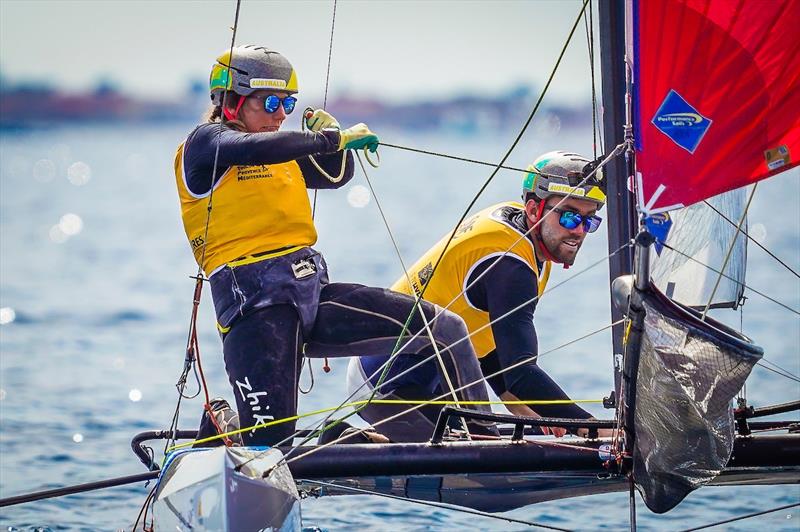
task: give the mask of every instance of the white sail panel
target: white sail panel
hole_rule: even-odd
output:
[[[670,213],[665,243],[679,252],[657,245],[658,253],[652,255],[651,270],[653,280],[660,290],[670,298],[690,307],[703,308],[708,304],[713,292],[712,308],[726,307],[737,308],[743,292],[746,267],[747,237],[741,233],[737,234],[736,226],[742,217],[745,206],[745,189],[741,188],[714,197],[707,200],[712,207],[703,202]],[[736,241],[722,277],[716,272],[721,271],[735,237]],[[742,231],[747,231],[746,221],[742,226]]]

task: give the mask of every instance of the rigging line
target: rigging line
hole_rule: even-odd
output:
[[[765,252],[772,258],[797,277],[800,278],[800,274],[792,268],[749,234],[745,231],[741,231],[749,240],[755,244]],[[711,204],[708,200],[704,200],[704,203],[713,210],[720,216],[732,225],[737,225],[733,221]]]
[[[486,325],[458,340],[445,349],[448,349],[460,342],[464,341],[473,335],[501,320],[547,293],[553,291],[559,287],[607,260],[630,244],[624,244],[612,253],[590,265],[588,267],[569,278],[556,284],[530,300],[523,303],[516,308],[490,322]],[[372,391],[369,397],[374,397],[380,388],[388,384],[414,370],[432,359],[433,355],[423,359],[387,381],[379,381]],[[382,367],[387,365],[389,360],[382,366],[377,369],[360,385],[352,392],[348,396],[342,404],[352,400],[378,373],[382,371]],[[415,333],[400,350],[401,351],[421,333]],[[321,423],[314,426],[317,427],[324,424],[334,415],[332,414]],[[516,365],[500,371],[498,375],[504,372],[515,368]],[[435,320],[445,310],[443,309],[432,319]],[[354,411],[338,421],[343,421],[343,420],[355,413]],[[543,353],[536,356],[539,357],[543,356],[548,353]],[[285,443],[288,439],[280,443]]]
[[[733,237],[730,245],[726,253],[725,258],[721,267],[721,273],[724,272],[728,264],[740,232],[741,232],[741,228],[745,221],[758,184],[757,182],[752,188],[744,210],[736,227],[736,232]],[[705,321],[706,316],[716,293],[719,287],[722,278],[722,274],[720,273],[716,281],[708,301],[702,314],[701,321]]]
[[[402,347],[398,348],[404,334],[409,324],[413,314],[418,305],[418,301],[414,306],[404,326],[399,339],[392,353],[387,361],[378,368],[369,378],[370,380],[381,371],[377,384],[370,394],[370,398],[375,397],[378,389],[385,384],[384,380],[397,355],[415,339],[419,336],[420,332],[414,334]],[[525,233],[520,236],[501,256],[495,257],[492,263],[441,310],[435,314],[431,321],[432,323],[459,298],[465,292],[485,275],[522,240],[543,222],[544,218],[556,211],[551,210],[546,213]],[[573,187],[567,195],[558,202],[555,206],[557,208],[573,195],[571,194],[592,177],[614,158],[625,147],[624,143],[619,145],[598,164],[596,168],[589,173],[582,181]],[[543,292],[543,295],[595,266],[597,262],[575,275]],[[315,425],[313,430],[325,430],[327,423],[333,415],[332,413],[319,423]],[[395,376],[392,380],[401,376],[428,361],[429,357],[409,368],[399,375]],[[626,246],[630,246],[630,243],[625,243],[616,250],[599,261],[598,263],[606,260],[617,253]],[[362,389],[366,386],[365,382],[349,395],[342,404],[350,400]],[[336,423],[343,421],[358,412],[358,409],[337,420]],[[295,437],[291,435],[277,445],[279,445],[290,441]],[[525,304],[535,301],[541,295],[538,295]],[[489,325],[507,316],[505,315],[500,317]],[[310,439],[308,437],[303,440],[303,444]],[[417,301],[421,299],[421,294]],[[423,286],[423,295],[425,290]]]
[[[585,10],[588,0],[585,0],[566,41],[561,51],[548,80],[526,122],[514,141],[500,162],[496,166],[492,173],[474,197],[462,215],[451,233],[431,271],[429,279],[419,295],[419,299],[423,298],[431,279],[436,272],[449,245],[461,224],[482,193],[496,175],[518,143],[535,115],[546,94],[569,44]],[[557,206],[567,199],[577,187],[581,186],[592,175],[597,172],[600,165],[586,177],[582,182],[574,187],[568,196],[563,199]],[[617,154],[620,147],[619,146],[605,159],[604,164]],[[388,370],[383,364],[384,369],[379,381],[382,381]],[[403,329],[407,328],[411,318],[410,314]],[[539,220],[529,232],[533,230],[543,220]],[[413,313],[417,306],[416,304],[411,312]],[[387,363],[392,360],[393,353]]]
[[[379,142],[380,146],[382,146],[428,155],[470,163],[480,165],[526,173],[528,172],[528,170],[520,168],[509,166],[473,159],[427,150],[399,145],[382,142]]]
[[[794,378],[799,379],[800,379],[800,377],[799,377],[791,371],[786,369],[771,361],[764,358],[763,358],[758,362],[763,362],[776,368],[784,372],[788,375]]]
[[[373,378],[380,372],[382,373],[378,383],[373,389],[370,394],[370,399],[374,398],[380,388],[385,385],[390,383],[408,373],[432,359],[433,355],[427,357],[408,368],[399,374],[384,382],[383,379],[388,372],[388,366],[392,360],[393,355],[389,359],[352,392],[348,396],[340,405],[340,408],[355,397],[367,384]],[[541,294],[522,304],[484,326],[451,344],[447,349],[449,349],[456,344],[469,338],[470,336],[499,321],[528,304],[536,300],[544,294],[554,290],[560,286],[582,274],[599,264],[607,260],[626,247],[631,245],[629,242],[619,247],[612,253],[592,264],[588,267],[569,278],[553,286]],[[318,430],[322,427],[326,427],[327,423],[336,412],[335,411],[322,420],[297,431],[277,444],[277,446],[289,443],[303,430]],[[400,348],[399,352],[406,347],[415,339],[420,335],[421,331],[416,333]],[[345,415],[345,416],[336,420],[334,424],[341,422],[352,416],[360,410],[359,409]],[[498,371],[498,375],[504,372],[515,368],[517,365]],[[435,315],[432,321],[436,319],[446,309],[443,309]],[[614,155],[610,155],[600,166],[606,163]],[[307,437],[303,440],[303,444],[311,439]],[[456,300],[454,299],[448,305],[448,307]],[[466,386],[470,386],[477,383],[471,383]],[[536,355],[542,356],[547,353]],[[592,174],[586,178],[587,180]],[[462,387],[457,390],[464,389]]]
[[[624,320],[619,320],[590,332],[582,336],[567,342],[536,356],[521,360],[507,369],[512,369],[536,359],[541,356],[545,356],[611,328]],[[355,434],[363,433],[366,429],[360,429],[354,433],[317,446],[309,450],[304,453],[289,459],[285,459],[285,463],[290,463],[317,452],[323,449],[340,442]],[[375,423],[373,428],[404,415],[417,410],[425,404],[421,404],[395,414]],[[457,389],[457,391],[474,385],[484,380],[483,377],[475,382],[469,383]],[[485,377],[488,379],[502,374],[506,370],[501,370]],[[442,400],[447,394],[442,395],[434,398],[431,400]]]
[[[529,173],[531,170],[484,161],[440,152],[387,143],[381,141],[378,145],[401,150],[448,159],[460,161],[478,165],[508,170],[523,173]],[[543,172],[537,170],[537,174],[546,177],[561,177],[554,174]]]
[[[459,406],[459,400],[456,394],[449,374],[434,336],[429,322],[426,316],[419,297],[415,295],[415,306],[419,306],[419,313],[438,362],[440,366],[447,385],[456,406]],[[367,172],[359,153],[356,150],[356,156],[370,190],[374,198],[378,209],[398,258],[403,271],[409,285],[411,287],[411,279],[395,238]],[[463,428],[468,432],[466,421],[462,420]]]
[[[350,435],[338,438],[332,441],[311,449],[300,455],[290,459],[284,458],[285,463],[288,464],[294,461],[315,453],[329,446],[341,442],[354,434]],[[565,343],[542,354],[550,354],[572,344],[580,341],[612,327],[623,320],[621,320],[591,332],[581,337]],[[382,420],[374,424],[373,428],[411,412],[415,411],[425,405],[423,404],[405,410]],[[522,365],[530,360],[525,359],[514,365],[515,366]],[[491,378],[504,372],[501,370],[487,377]],[[476,381],[461,387],[464,388],[473,385],[481,381]],[[438,401],[447,395],[445,394],[433,399]],[[363,433],[366,429],[359,429],[355,434]],[[531,357],[532,360],[537,357]]]
[[[426,289],[430,284],[430,279],[434,276],[443,257],[458,228],[464,220],[478,199],[496,175],[502,166],[516,147],[536,114],[553,80],[565,53],[585,10],[589,0],[584,0],[582,7],[571,29],[566,41],[563,46],[549,77],[537,101],[523,126],[507,151],[485,182],[473,198],[458,221],[445,244],[441,253],[433,267],[429,277],[429,281],[422,290],[420,298],[424,296]]]
[[[784,373],[780,371],[774,369],[760,363],[760,361],[756,364],[767,370],[775,373],[783,377],[796,382],[800,383],[800,379],[794,375],[790,373]]]
[[[542,296],[554,290],[604,262],[626,247],[631,245],[628,243],[621,246],[612,253],[600,259],[583,270],[564,280],[552,286],[540,294],[493,320],[484,326],[451,344],[445,349],[450,349],[456,344],[466,340],[475,334],[501,320]],[[430,355],[386,381],[379,381],[372,391],[370,397],[374,397],[380,388],[407,374],[431,360],[434,355]],[[381,371],[386,372],[383,368],[391,361],[387,360],[382,366],[377,369],[342,402],[341,407],[350,401]],[[335,412],[328,416],[322,422],[313,424],[300,430],[311,430],[312,426],[316,429],[325,425]],[[399,350],[405,349],[421,333],[417,332]],[[281,445],[290,441],[295,436],[291,436],[276,445]],[[506,371],[513,369],[518,365],[514,365],[497,373],[499,375]],[[356,412],[352,412],[337,421],[345,420]],[[446,307],[434,316],[433,321],[446,309]],[[541,357],[553,351],[551,351],[536,356]],[[454,299],[448,305],[453,304]],[[468,386],[475,384],[471,382]]]
[[[452,391],[453,387],[448,373],[441,358],[441,354],[433,336],[429,321],[425,315],[420,303],[421,298],[415,294],[414,304],[402,328],[397,341],[387,361],[380,366],[370,378],[379,372],[381,372],[378,382],[379,387],[383,382],[397,355],[415,339],[419,334],[414,335],[407,343],[399,347],[407,331],[414,314],[418,310],[434,350],[433,356],[437,357],[442,367],[446,382],[453,395],[454,400],[458,401],[457,396]],[[304,437],[299,445],[301,446],[315,437],[317,431],[324,431],[342,422],[368,405],[370,400],[375,397],[378,389],[373,389],[368,400],[360,407],[341,418],[335,419],[332,423],[328,423],[338,409],[333,410],[333,412],[315,425],[308,436]],[[360,155],[356,152],[358,160],[370,190],[376,201],[380,215],[388,232],[404,273],[409,282],[407,270],[398,246],[368,175]],[[292,434],[277,444],[279,445],[290,442],[304,429],[299,429]],[[354,395],[355,391],[339,406],[343,407]],[[434,320],[438,317],[439,313],[434,316]],[[359,390],[364,386],[360,386],[355,392]],[[466,431],[466,421],[464,427]]]
[[[323,109],[327,109],[327,102],[332,56],[332,51],[334,35],[337,0],[334,0],[333,4],[333,8],[329,47],[324,94],[323,105]],[[312,221],[315,218],[318,190],[314,188],[312,208]],[[346,157],[343,152],[343,170]],[[316,163],[312,157],[311,159],[316,167]],[[301,124],[303,119],[301,116]]]
[[[335,21],[337,4],[337,0],[334,0],[333,4],[333,8],[331,28],[330,36],[329,49],[326,73],[325,90],[324,95],[323,106],[324,110],[327,106],[327,102],[329,83],[331,67],[332,53],[335,25]]]
[[[486,377],[485,378],[492,378],[511,370],[530,361],[557,351],[562,348],[572,344],[625,321],[623,319],[602,328],[579,338],[573,340],[562,345],[535,356],[524,359],[511,366]],[[552,287],[554,289],[588,270],[617,253],[630,244],[625,244],[606,257],[570,278]],[[378,426],[397,417],[416,410],[429,403],[431,401],[425,401],[424,403],[377,422],[372,426]],[[433,354],[389,380],[384,384],[387,384],[413,370],[433,358]],[[296,447],[285,455],[280,463],[288,463],[293,460],[301,458],[306,455],[316,451],[309,451],[295,458],[290,459],[291,453],[301,449]],[[334,412],[342,408],[342,406],[353,398],[360,390],[366,386],[368,379],[349,395],[347,398]],[[315,431],[317,427],[326,425],[332,414],[325,418],[322,422],[315,423],[305,429],[309,429],[313,426]],[[287,437],[275,446],[279,446],[291,441],[300,431],[296,431],[294,435]],[[483,378],[476,381],[460,387],[455,391],[459,391],[484,380]],[[357,413],[354,411],[335,421],[338,423]],[[323,448],[341,441],[346,438],[340,438],[323,445]],[[513,309],[504,315],[497,318],[496,322],[519,309]],[[430,400],[433,401],[440,400],[446,397],[447,393]],[[252,461],[263,453],[249,459],[241,465],[243,466]],[[376,375],[380,369],[379,367],[369,378],[370,379]],[[474,332],[476,333],[486,327],[490,326],[492,322]],[[453,344],[463,341],[471,335],[468,335]],[[377,392],[373,389],[372,396]],[[362,429],[357,432],[361,433],[365,430]],[[522,307],[529,302],[521,304]],[[418,332],[414,338],[420,334]],[[532,301],[537,298],[532,298]]]
[[[133,526],[131,530],[133,531],[137,530],[138,524],[144,515],[143,529],[146,527],[147,509],[151,502],[154,495],[155,491],[159,484],[158,482],[155,482],[153,486],[150,490],[147,497],[138,514]]]
[[[582,17],[589,0],[584,0],[582,7],[572,27],[565,43],[552,70],[547,82],[526,121],[513,143],[489,177],[474,197],[462,215],[452,232],[441,253],[433,267],[430,275],[429,281],[435,274],[444,255],[457,230],[477,200],[498,172],[500,168],[506,161],[521,139],[539,108],[546,94],[569,44]],[[397,351],[396,349],[384,365],[379,385],[388,370],[386,366],[393,358]],[[416,304],[411,311],[404,327],[406,329],[417,306]],[[418,298],[422,299],[429,283],[422,288]],[[619,151],[619,146],[608,157],[604,162],[608,161]],[[581,184],[574,187],[573,191],[597,171],[597,167],[590,175],[585,177]],[[567,199],[569,195],[562,200],[562,202]],[[541,223],[540,219],[535,226]]]
[[[587,46],[589,58],[591,85],[592,115],[592,128],[593,150],[593,160],[597,160],[597,125],[596,102],[596,95],[594,61],[594,45],[593,22],[593,6],[590,2],[588,13],[584,12],[584,21],[586,30]]]
[[[597,82],[596,77],[592,84],[595,94],[593,108],[593,115],[596,119],[598,124],[597,131],[598,141],[598,145],[601,149],[605,145],[603,138],[603,129],[600,125],[600,121],[601,105],[596,96],[597,91],[596,86]],[[589,3],[590,15],[590,27],[592,47],[593,56],[593,60],[592,64],[593,66],[591,74],[594,76],[597,67],[595,49],[594,24],[593,4]]]
[[[254,430],[278,425],[342,409],[341,404],[283,418],[260,423],[204,438],[192,440],[180,444],[176,444],[168,449],[169,452],[221,439]],[[489,405],[526,405],[530,406],[543,405],[556,405],[587,404],[591,403],[598,404],[602,403],[603,399],[565,399],[561,400],[553,400],[477,401],[461,401],[460,405],[474,406]],[[388,405],[420,405],[424,406],[431,405],[444,406],[456,404],[451,400],[416,400],[394,399],[373,399],[352,401],[342,406],[345,408],[354,407],[369,403]]]
[[[196,345],[196,320],[202,284],[204,279],[203,264],[205,259],[212,208],[212,203],[215,186],[220,142],[223,126],[223,121],[221,117],[217,131],[216,145],[212,170],[210,191],[208,196],[207,213],[203,240],[201,257],[198,263],[198,269],[195,277],[196,281],[193,302],[193,307],[187,342],[187,355],[182,373],[178,380],[179,396],[170,427],[170,433],[174,436],[178,423],[181,404],[184,397],[185,380],[190,368],[194,363],[194,352],[190,358],[189,354],[193,347],[193,341]],[[233,53],[238,28],[241,0],[237,0],[226,73],[226,79],[230,79]],[[227,89],[222,94],[221,107],[225,108],[228,93]],[[166,441],[165,450],[175,439],[171,438]]]
[[[667,244],[662,242],[662,245],[666,248],[671,250],[691,260],[702,266],[731,280],[739,283],[739,281],[725,274],[706,264],[701,262],[693,257],[686,254]],[[753,288],[746,284],[742,283],[745,288],[778,305],[795,314],[800,315],[800,311],[796,310],[777,300]]]
[[[729,519],[716,522],[696,527],[683,530],[680,532],[691,532],[737,521],[747,519],[749,518],[776,512],[795,507],[800,506],[800,503],[795,503],[793,504],[785,505],[767,510],[744,515]]]
[[[343,485],[321,481],[311,480],[300,480],[303,482],[368,495],[373,495],[442,509],[455,511],[504,521],[552,530],[569,532],[569,529],[562,528],[549,525],[512,518],[458,506],[417,499],[390,494]]]

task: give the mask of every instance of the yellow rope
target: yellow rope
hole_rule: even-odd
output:
[[[168,452],[220,439],[245,432],[277,425],[337,410],[343,408],[360,406],[368,403],[375,404],[388,404],[411,405],[427,404],[434,405],[448,405],[456,403],[451,400],[438,400],[434,401],[418,400],[377,399],[371,400],[361,400],[334,407],[325,408],[303,414],[299,414],[281,419],[257,424],[252,426],[172,446],[167,449]],[[525,401],[521,400],[513,401],[459,401],[459,405],[556,405],[586,403],[601,403],[603,400],[535,400]]]

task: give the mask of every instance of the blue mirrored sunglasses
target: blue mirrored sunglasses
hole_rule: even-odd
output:
[[[288,96],[281,98],[275,95],[269,95],[264,100],[264,108],[267,113],[275,113],[281,104],[284,110],[287,115],[292,113],[296,105],[297,99],[291,96]]]
[[[599,227],[603,219],[595,215],[583,215],[574,211],[548,206],[546,208],[554,211],[560,214],[559,220],[559,224],[563,227],[570,230],[575,228],[582,224],[584,230],[588,233],[595,232]]]

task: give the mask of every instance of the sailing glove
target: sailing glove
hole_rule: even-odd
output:
[[[306,115],[306,125],[309,130],[316,133],[322,129],[340,129],[340,126],[337,120],[330,114],[324,110],[320,109],[317,109]]]
[[[373,133],[364,123],[360,123],[340,131],[340,137],[339,150],[354,149],[359,149],[365,147],[373,153],[377,150],[379,143],[378,136]]]

